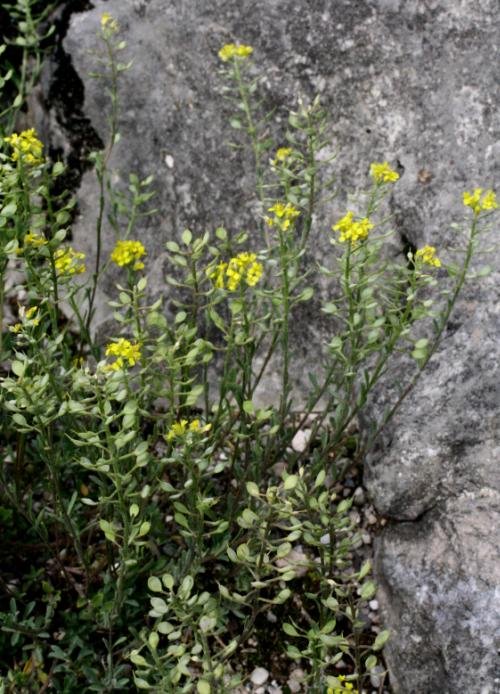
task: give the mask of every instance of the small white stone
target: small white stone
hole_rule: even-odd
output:
[[[302,452],[306,450],[311,434],[311,430],[299,430],[297,432],[292,440],[291,445],[294,451],[298,452]]]
[[[174,159],[172,155],[168,154],[165,157],[165,163],[168,168],[171,169],[174,167]]]
[[[303,670],[299,668],[295,668],[290,674],[287,684],[290,690],[293,694],[302,691],[302,683],[305,677],[305,674]]]
[[[376,611],[379,609],[379,605],[378,600],[374,599],[369,602],[369,606],[371,610]]]
[[[269,672],[265,668],[257,667],[252,671],[250,678],[252,683],[257,686],[262,686],[267,680],[269,676]]]

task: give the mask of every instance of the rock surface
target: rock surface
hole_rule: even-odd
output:
[[[500,28],[497,0],[315,0],[96,0],[94,10],[73,15],[64,46],[86,91],[82,111],[92,124],[94,140],[105,139],[106,99],[101,85],[87,75],[96,65],[89,51],[95,50],[100,15],[106,10],[118,19],[134,64],[123,77],[121,127],[122,138],[111,164],[123,173],[156,174],[158,214],[140,223],[139,232],[154,267],[150,283],[161,289],[164,241],[178,237],[186,225],[198,232],[223,224],[232,229],[256,228],[250,159],[222,144],[231,137],[217,73],[217,48],[235,39],[254,45],[256,62],[264,73],[264,99],[285,125],[285,106],[295,106],[298,94],[310,97],[319,92],[333,125],[332,149],[340,152],[335,164],[342,193],[335,202],[319,210],[313,233],[318,260],[330,251],[326,231],[342,211],[346,193],[365,180],[369,161],[387,159],[398,165],[402,177],[389,202],[402,247],[403,243],[445,245],[453,235],[448,222],[461,217],[460,191],[479,185],[499,188],[500,132],[498,37]],[[386,650],[394,691],[403,694],[494,694],[500,690],[498,651],[500,644],[499,588],[500,440],[499,252],[495,251],[488,260],[496,269],[490,277],[465,293],[442,346],[412,397],[385,431],[379,451],[368,460],[367,483],[375,507],[392,521],[378,540],[376,566],[382,615],[394,635]],[[96,190],[92,172],[84,174],[79,192],[80,215],[74,234],[74,244],[92,254]],[[296,319],[295,345],[307,366],[324,336],[317,309]],[[72,143],[71,127],[60,108],[52,117]],[[104,244],[108,252],[114,240],[107,233]],[[52,144],[60,148],[61,130]],[[100,318],[106,316],[103,295]],[[385,398],[374,402],[374,413]],[[277,143],[283,135],[278,124]]]

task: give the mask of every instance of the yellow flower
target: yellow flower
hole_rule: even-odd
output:
[[[3,139],[12,147],[13,151],[11,158],[14,161],[22,160],[22,162],[33,166],[43,163],[43,157],[42,155],[43,145],[37,137],[35,129],[31,129],[20,132],[20,134],[13,134]]]
[[[215,287],[219,289],[224,289],[224,283],[225,275],[228,264],[224,262],[220,262],[216,267],[216,268],[208,271],[208,276],[213,282]]]
[[[352,211],[348,211],[345,216],[332,226],[332,230],[340,232],[340,241],[343,242],[350,241],[355,244],[360,240],[364,239],[368,236],[369,232],[374,226],[372,222],[366,217],[359,220],[354,220],[354,215]]]
[[[487,210],[496,209],[498,206],[496,199],[496,194],[493,190],[489,189],[485,193],[482,200],[482,209]]]
[[[115,33],[119,31],[119,25],[116,19],[114,19],[110,13],[104,12],[101,17],[101,28],[103,32],[111,34]]]
[[[276,166],[286,161],[291,155],[293,151],[291,147],[282,147],[277,149],[275,156],[275,158],[272,163]]]
[[[219,57],[223,62],[227,62],[234,58],[240,58],[245,59],[251,55],[253,51],[252,47],[248,45],[240,44],[229,43],[224,45],[218,52]]]
[[[59,249],[54,253],[55,267],[58,274],[64,276],[70,276],[76,274],[80,274],[84,273],[86,268],[84,263],[78,262],[86,257],[83,252],[78,252],[70,247],[63,249]]]
[[[396,171],[392,169],[387,161],[383,161],[385,162],[379,163],[373,162],[370,167],[370,174],[376,183],[383,183],[394,182],[399,179],[399,175]]]
[[[10,331],[17,334],[25,327],[35,327],[39,325],[41,319],[39,315],[36,315],[38,311],[38,306],[34,306],[27,309],[23,306],[19,306],[19,317],[22,322],[17,323],[14,325],[9,327]]]
[[[144,263],[139,259],[147,253],[142,243],[138,241],[124,240],[118,240],[111,255],[111,259],[120,267],[131,265],[134,270],[139,270],[144,268]]]
[[[483,192],[483,188],[475,188],[473,192],[463,192],[463,204],[471,208],[475,214],[479,214],[482,211],[496,209],[498,206],[496,199],[496,195],[493,190],[489,189]]]
[[[207,273],[216,288],[221,289],[225,288],[230,291],[235,291],[240,285],[243,280],[250,287],[255,286],[261,277],[263,272],[262,264],[257,261],[255,253],[243,252],[230,259],[229,263],[221,262],[214,269],[209,269]]]
[[[416,251],[415,255],[415,259],[420,261],[425,264],[435,267],[441,267],[441,261],[435,256],[436,248],[432,246],[427,245],[422,248]]]
[[[295,219],[302,213],[291,203],[285,203],[277,201],[272,207],[268,208],[268,211],[273,213],[275,217],[265,217],[266,223],[271,227],[276,226],[280,227],[283,231],[287,231],[293,224]]]
[[[193,433],[200,434],[208,432],[211,428],[211,424],[209,423],[203,426],[200,423],[199,419],[194,419],[189,423],[187,419],[182,419],[177,422],[173,423],[169,431],[166,435],[165,438],[168,442],[181,437],[188,433]]]
[[[107,345],[105,353],[106,356],[113,356],[117,357],[115,361],[106,368],[113,370],[121,370],[125,365],[134,366],[141,356],[140,347],[138,343],[133,343],[124,338],[120,338],[116,341]]]
[[[329,688],[328,687],[327,694],[343,694],[348,691],[351,694],[358,694],[358,690],[354,688],[353,683],[346,681],[346,677],[343,675],[339,675],[335,678],[341,683],[341,687]]]
[[[24,236],[24,246],[40,247],[48,243],[47,239],[42,235],[35,232],[30,232]]]

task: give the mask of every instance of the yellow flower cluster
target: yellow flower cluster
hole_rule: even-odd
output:
[[[147,253],[142,243],[138,241],[124,240],[118,240],[111,255],[112,261],[121,267],[125,266],[132,265],[134,270],[140,270],[144,268],[144,263],[139,259]]]
[[[261,277],[263,272],[262,264],[257,261],[255,253],[243,252],[230,259],[229,263],[221,262],[215,268],[210,270],[208,275],[213,282],[216,288],[234,291],[238,288],[243,280],[250,287],[255,286]]]
[[[12,147],[13,151],[11,158],[14,161],[22,160],[22,162],[31,165],[37,165],[43,163],[43,157],[42,155],[43,145],[37,137],[35,129],[31,129],[20,132],[20,134],[13,134],[3,139]]]
[[[110,13],[104,12],[101,17],[101,28],[105,34],[106,33],[113,34],[119,32],[119,25],[116,19],[114,19]]]
[[[188,433],[192,433],[201,434],[207,432],[211,429],[211,424],[201,425],[199,420],[195,419],[190,422],[184,418],[173,424],[165,437],[168,442],[181,437]]]
[[[416,251],[415,256],[416,260],[428,265],[435,267],[441,267],[441,261],[436,256],[436,248],[429,245],[427,245],[422,248]]]
[[[392,169],[387,161],[381,163],[373,162],[370,167],[370,174],[376,183],[383,183],[394,182],[399,179],[399,175],[396,171]]]
[[[58,274],[64,276],[70,276],[76,274],[80,274],[84,273],[86,268],[84,263],[78,262],[85,258],[85,254],[82,252],[78,252],[70,247],[66,249],[58,249],[54,255],[55,267]]]
[[[9,327],[10,331],[16,334],[22,330],[23,326],[28,327],[35,327],[39,325],[40,321],[40,316],[36,315],[38,311],[38,306],[34,306],[26,310],[25,307],[20,307],[19,312],[19,316],[23,322],[16,323],[15,325]]]
[[[117,371],[124,368],[125,365],[134,366],[141,356],[140,347],[138,343],[133,343],[124,338],[119,338],[118,341],[108,344],[104,355],[117,357],[115,361],[106,368]]]
[[[224,45],[218,52],[219,57],[223,62],[227,62],[235,58],[241,58],[245,59],[251,55],[253,51],[252,47],[248,45],[240,44],[229,43]]]
[[[494,191],[490,189],[483,192],[483,188],[475,188],[473,192],[463,192],[463,204],[471,208],[475,214],[479,214],[482,211],[486,211],[496,209],[498,206],[496,199],[496,195]]]
[[[48,242],[46,238],[42,235],[35,232],[30,232],[24,236],[24,247],[29,246],[37,248],[47,244]]]
[[[274,166],[278,166],[280,164],[285,162],[291,155],[293,151],[291,147],[282,147],[277,149],[274,159],[272,163]]]
[[[336,224],[332,226],[332,230],[340,232],[340,241],[343,242],[349,241],[355,244],[360,240],[364,239],[368,236],[369,232],[374,226],[372,222],[366,217],[359,220],[354,220],[354,215],[352,211],[348,211],[344,217]]]
[[[291,203],[276,202],[272,207],[268,208],[268,211],[273,213],[274,217],[265,217],[265,221],[270,227],[277,226],[281,228],[281,230],[286,231],[293,225],[295,219],[302,213]]]
[[[344,694],[345,692],[349,692],[352,694],[358,694],[358,690],[354,688],[352,683],[346,681],[346,677],[343,675],[339,675],[335,678],[341,683],[341,687],[329,688],[328,687],[327,694]]]

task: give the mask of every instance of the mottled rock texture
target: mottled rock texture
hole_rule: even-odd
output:
[[[479,185],[494,187],[499,185],[500,131],[498,38],[500,33],[498,0],[210,0],[96,0],[91,11],[73,15],[64,46],[86,91],[81,116],[90,120],[95,140],[105,137],[106,98],[101,85],[87,75],[95,66],[92,56],[101,13],[108,10],[120,23],[134,66],[123,76],[121,125],[122,141],[111,164],[123,173],[156,174],[158,215],[141,224],[140,235],[147,246],[156,290],[161,291],[164,242],[178,236],[186,225],[198,232],[225,223],[230,229],[253,228],[257,211],[252,193],[251,159],[223,145],[231,136],[217,72],[217,50],[225,42],[237,40],[254,45],[256,62],[265,76],[262,87],[266,105],[277,109],[277,144],[282,144],[287,105],[294,107],[298,95],[320,95],[332,122],[332,150],[339,150],[336,166],[341,194],[331,205],[319,210],[312,234],[318,260],[330,251],[326,230],[342,211],[346,193],[365,181],[370,161],[388,158],[402,174],[389,203],[402,248],[406,241],[446,246],[454,234],[448,223],[461,218],[461,191]],[[384,434],[379,451],[368,460],[366,479],[375,506],[390,520],[377,543],[376,567],[386,624],[394,633],[386,652],[395,692],[403,694],[493,694],[500,691],[499,535],[500,493],[500,363],[499,251],[489,252],[493,275],[465,292],[442,343],[419,387]],[[75,232],[75,244],[92,252],[96,189],[91,171],[84,175],[78,195],[81,213]],[[296,319],[295,346],[308,366],[323,335],[319,311]],[[52,115],[54,145],[75,136],[60,106]],[[374,401],[373,412],[376,416],[390,389],[390,381]],[[390,377],[400,379],[405,369],[403,361]]]

